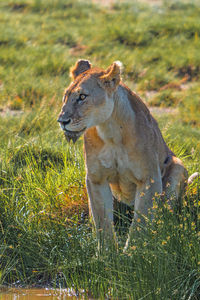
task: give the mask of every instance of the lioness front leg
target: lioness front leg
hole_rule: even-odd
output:
[[[101,233],[104,240],[111,243],[115,241],[115,237],[113,225],[113,200],[111,191],[108,183],[104,182],[103,184],[99,184],[92,182],[92,181],[87,174],[86,183],[89,198],[89,202],[91,211],[95,225],[97,234],[98,241],[99,239],[100,241]]]

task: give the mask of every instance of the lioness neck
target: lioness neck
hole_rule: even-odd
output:
[[[134,128],[133,124],[136,117],[136,112],[129,98],[135,96],[127,87],[122,84],[120,84],[110,100],[114,102],[113,112],[109,118],[104,122],[97,126],[96,126],[98,134],[103,141],[105,142],[117,144],[122,143],[124,135],[127,135],[127,132],[130,132],[130,128],[133,135],[134,133]],[[137,97],[136,102],[139,101]],[[137,106],[137,103],[133,104]],[[142,103],[145,107],[147,106]]]

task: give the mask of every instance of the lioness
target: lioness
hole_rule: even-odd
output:
[[[105,70],[92,67],[88,60],[79,60],[71,71],[73,81],[65,91],[62,110],[58,119],[67,139],[75,142],[84,132],[84,145],[87,174],[86,181],[90,207],[97,231],[104,230],[105,236],[109,239],[113,239],[113,196],[119,200],[129,205],[134,205],[134,218],[138,219],[138,213],[146,216],[156,194],[165,194],[169,199],[172,195],[177,198],[184,188],[187,177],[187,172],[182,163],[168,147],[165,142],[155,120],[142,100],[121,81],[120,66],[116,61]]]

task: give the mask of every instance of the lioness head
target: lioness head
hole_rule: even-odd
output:
[[[98,125],[106,121],[112,113],[114,105],[112,95],[115,91],[120,81],[120,68],[119,63],[115,62],[105,70],[98,68],[93,68],[88,60],[79,60],[71,70],[71,74],[73,81],[65,91],[63,99],[63,106],[60,114],[58,120],[62,129],[63,130],[68,141],[72,139],[74,143],[87,128]]]

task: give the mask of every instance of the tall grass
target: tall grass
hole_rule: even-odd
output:
[[[119,245],[118,251],[111,247],[98,249],[96,240],[88,214],[87,197],[85,186],[85,173],[81,138],[76,145],[67,144],[56,121],[60,109],[63,90],[69,82],[68,72],[71,65],[80,57],[89,58],[94,64],[106,67],[115,60],[122,60],[124,64],[124,80],[131,88],[135,88],[150,104],[166,106],[178,106],[181,112],[176,115],[158,117],[159,123],[167,143],[177,155],[182,159],[190,174],[199,170],[200,143],[198,99],[199,95],[199,7],[198,3],[172,2],[156,8],[130,2],[113,4],[110,9],[87,2],[57,0],[53,1],[23,0],[12,0],[0,2],[0,18],[2,29],[0,33],[0,104],[1,108],[0,123],[1,136],[0,141],[0,285],[71,287],[81,297],[128,299],[199,299],[200,290],[199,213],[199,183],[197,179],[189,188],[177,211],[171,211],[167,204],[155,203],[153,208],[156,219],[145,228],[139,223],[135,225],[129,249],[123,252],[133,208],[116,203],[115,221]],[[123,213],[118,212],[121,205]]]
[[[145,299],[198,299],[200,285],[199,268],[199,192],[197,182],[190,187],[178,211],[174,212],[169,209],[167,205],[161,206],[155,202],[154,207],[155,220],[144,229],[140,223],[135,225],[135,229],[127,252],[123,252],[124,243],[127,237],[127,227],[130,223],[129,218],[131,214],[130,210],[121,215],[122,219],[116,217],[119,245],[119,250],[111,248],[98,250],[97,242],[88,218],[87,200],[84,181],[85,175],[81,139],[76,146],[69,145],[64,139],[61,132],[56,124],[56,113],[44,108],[20,116],[6,117],[0,123],[1,128],[7,128],[7,134],[2,135],[0,157],[1,157],[0,232],[1,243],[0,256],[1,284],[9,284],[62,287],[73,288],[78,294],[91,295],[95,298],[104,298],[108,297],[124,299],[128,298]],[[191,129],[187,132],[184,127],[178,126],[169,118],[160,118],[160,125],[167,140],[171,141],[171,147],[184,161],[190,173],[194,167],[199,171],[199,156],[196,152],[196,145],[199,140],[199,133]],[[185,143],[181,148],[178,143],[177,136],[181,139],[185,138]],[[176,136],[173,134],[176,127]],[[167,121],[171,127],[166,126]]]

